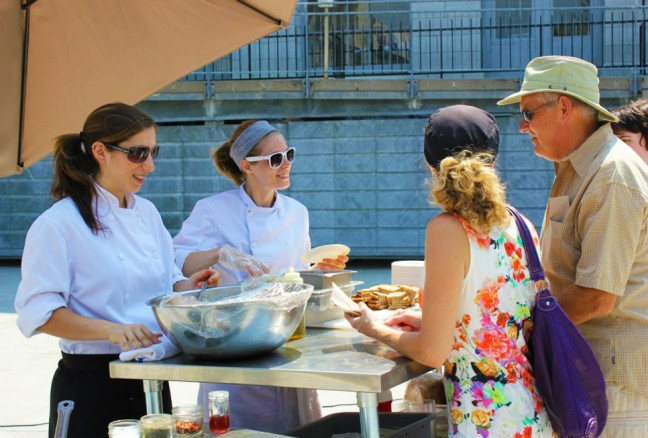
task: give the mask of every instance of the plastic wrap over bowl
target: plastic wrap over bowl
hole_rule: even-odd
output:
[[[272,351],[284,344],[294,332],[304,313],[306,304],[313,290],[313,285],[289,283],[264,283],[249,291],[240,285],[210,288],[203,292],[201,302],[197,300],[199,290],[164,295],[148,301],[164,333],[175,342],[183,352],[196,358],[215,359],[230,359],[247,357]]]

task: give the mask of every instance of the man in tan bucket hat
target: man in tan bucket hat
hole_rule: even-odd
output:
[[[536,154],[554,163],[555,175],[541,233],[542,263],[554,294],[564,309],[590,343],[606,376],[610,412],[604,437],[648,437],[648,168],[635,153],[614,136],[609,122],[617,121],[616,117],[601,105],[596,66],[577,58],[561,56],[547,56],[533,59],[527,66],[521,90],[498,102],[501,106],[519,102],[522,118],[518,130],[530,136]]]

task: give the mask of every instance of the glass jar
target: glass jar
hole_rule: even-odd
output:
[[[140,421],[135,419],[126,419],[122,420],[116,420],[109,423],[108,428],[108,434],[109,438],[141,438],[142,429]]]
[[[215,434],[222,434],[228,432],[230,427],[229,393],[228,391],[212,391],[208,394],[210,410],[209,427],[211,432]]]
[[[142,425],[142,438],[172,438],[174,430],[174,420],[172,414],[152,414],[143,416],[140,420]]]
[[[175,425],[175,433],[177,437],[187,438],[202,437],[203,433],[204,412],[202,406],[197,404],[187,404],[173,407],[172,412]]]

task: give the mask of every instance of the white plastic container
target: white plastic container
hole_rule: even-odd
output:
[[[397,284],[414,286],[423,289],[425,282],[425,274],[424,261],[410,260],[405,261],[396,261],[391,263],[391,284]]]
[[[305,317],[307,326],[343,318],[344,313],[343,310],[336,306],[331,302],[332,288],[323,288],[314,290],[306,305]],[[347,284],[338,286],[348,297],[352,296],[356,286],[363,284],[365,283],[361,281],[353,281]]]

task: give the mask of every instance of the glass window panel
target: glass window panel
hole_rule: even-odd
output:
[[[498,38],[504,38],[519,37],[528,35],[529,31],[529,26],[531,14],[531,0],[495,0],[496,11],[497,34]]]
[[[590,11],[591,0],[553,0],[554,11],[553,12],[553,35],[557,37],[580,36],[589,35],[590,31],[591,9]]]

